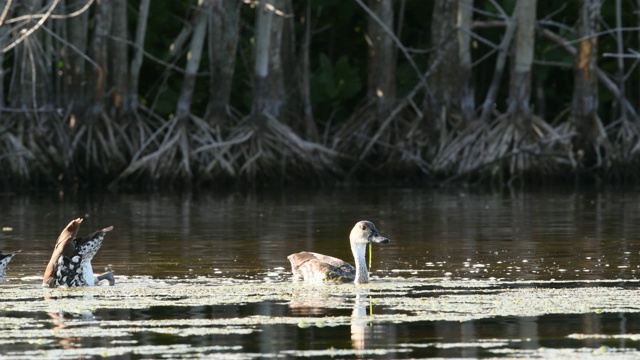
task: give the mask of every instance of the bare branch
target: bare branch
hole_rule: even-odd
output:
[[[18,39],[15,40],[10,44],[1,50],[5,53],[12,49],[23,41],[29,36],[42,26],[46,20],[50,17],[53,11],[58,4],[59,0],[53,0],[53,2],[47,11],[35,25],[31,28],[27,30],[23,30],[20,35]]]

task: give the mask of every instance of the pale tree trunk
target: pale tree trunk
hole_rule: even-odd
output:
[[[634,12],[636,16],[636,28],[640,27],[640,0],[636,0],[636,11],[634,11]],[[640,103],[640,82],[638,82],[636,86],[638,87],[635,92],[637,93],[636,103]],[[636,31],[637,36],[637,40],[636,38],[637,43],[636,47],[640,48],[640,31]]]
[[[237,49],[240,31],[240,10],[243,3],[237,0],[209,0],[208,36],[209,68],[210,75],[209,88],[209,99],[206,115],[210,123],[222,125],[226,124],[227,114],[235,69]]]
[[[180,178],[187,187],[193,178],[192,164],[192,133],[197,133],[198,129],[192,125],[200,123],[199,119],[191,114],[191,110],[196,82],[207,32],[207,23],[209,7],[206,0],[198,0],[198,4],[192,16],[183,28],[178,43],[174,48],[180,49],[173,54],[181,54],[182,47],[190,40],[187,46],[186,61],[181,88],[176,105],[175,116],[167,121],[162,140],[156,144],[143,138],[142,150],[138,151],[128,166],[110,186],[117,186],[117,182],[139,172],[148,172],[153,178],[173,181]],[[142,43],[141,36],[136,36],[137,42]],[[148,148],[153,150],[142,154]],[[197,135],[204,135],[201,131]],[[189,27],[189,31],[183,30]]]
[[[108,98],[113,87],[114,82],[112,78],[111,59],[114,54],[109,50],[115,50],[110,46],[114,12],[114,1],[108,0],[96,0],[92,22],[94,29],[90,47],[90,56],[94,62],[92,69],[93,74],[88,74],[90,103],[88,107],[90,109],[84,116],[80,118],[78,131],[74,140],[78,147],[85,149],[76,153],[85,157],[84,162],[85,169],[92,169],[87,175],[88,178],[98,177],[127,162],[115,134],[113,123],[108,117],[108,110],[114,109]],[[125,67],[128,64],[120,64]]]
[[[285,103],[285,92],[282,62],[282,40],[284,28],[283,9],[287,8],[287,0],[261,0],[257,8],[256,33],[256,53],[255,57],[252,118],[256,124],[261,125],[265,119],[264,116],[270,116],[276,119],[280,118],[283,112]]]
[[[480,119],[483,122],[487,122],[495,104],[499,87],[506,63],[509,50],[514,34],[516,26],[514,19],[499,8],[500,11],[506,24],[506,28],[498,49],[498,53],[495,65],[494,73],[484,101],[483,101]]]
[[[472,75],[471,38],[473,15],[473,0],[459,0],[458,6],[457,23],[458,64],[459,104],[463,120],[467,123],[475,119],[475,98],[473,88],[471,83]]]
[[[18,179],[28,179],[34,171],[34,159],[41,155],[38,139],[43,133],[42,119],[38,111],[33,112],[29,110],[38,109],[46,105],[47,93],[47,87],[50,82],[48,71],[50,62],[43,43],[41,30],[30,31],[36,28],[38,22],[42,18],[29,18],[33,14],[42,13],[42,0],[25,0],[16,4],[15,11],[16,17],[24,16],[28,21],[23,22],[15,31],[16,37],[29,34],[13,47],[13,69],[11,76],[9,99],[11,107],[26,111],[18,116],[21,121],[3,124],[0,146],[0,153],[9,155],[10,161],[3,160],[0,172],[16,175]],[[4,132],[7,125],[11,125],[11,132]]]
[[[177,103],[176,116],[179,121],[186,122],[191,114],[191,107],[197,74],[200,64],[204,42],[206,37],[207,13],[205,5],[200,4],[196,18],[194,29],[191,40],[190,48],[181,90]]]
[[[282,24],[282,30],[280,50],[281,65],[285,96],[285,101],[283,111],[289,113],[296,113],[295,120],[290,117],[284,120],[291,126],[299,127],[298,117],[300,100],[296,90],[299,77],[297,70],[299,63],[296,57],[297,53],[296,48],[296,26],[293,21],[294,17],[294,13],[291,0],[281,1],[282,7],[278,13]],[[294,124],[290,124],[293,119]]]
[[[52,66],[47,66],[47,79],[49,79],[50,86],[47,90],[47,103],[52,106],[59,107],[63,107],[66,109],[68,105],[65,94],[66,88],[64,82],[64,77],[58,76],[61,73],[59,68],[52,69]],[[64,51],[68,49],[65,41],[60,41],[54,37],[51,33],[45,31],[44,38],[44,48],[49,50],[45,52],[49,59],[45,62],[48,64],[61,64],[65,61]],[[46,27],[63,39],[67,39],[66,27],[63,22],[52,20],[45,22]],[[62,14],[66,14],[65,7],[61,4],[53,9],[52,16],[58,16]]]
[[[191,115],[191,108],[198,70],[199,68],[204,44],[206,36],[207,14],[207,7],[203,2],[205,0],[199,0],[194,29],[192,35],[181,91],[178,99],[176,111],[176,119],[178,123],[177,131],[178,143],[182,157],[180,168],[181,173],[190,179],[192,174],[190,163],[189,128],[189,119]]]
[[[531,72],[534,56],[535,34],[536,10],[537,0],[517,1],[515,12],[517,24],[517,29],[515,39],[515,54],[513,62],[509,88],[508,107],[507,111],[516,124],[519,129],[525,132],[530,131],[531,127],[531,109],[530,105],[531,89]]]
[[[622,13],[622,0],[616,0],[616,40],[618,57],[617,58],[617,64],[618,70],[616,74],[620,98],[619,105],[622,122],[627,122],[627,111],[623,100],[626,99],[625,72],[624,58],[622,57],[624,52],[623,30]]]
[[[572,120],[575,126],[577,134],[574,140],[574,149],[579,157],[592,154],[597,147],[597,143],[601,134],[600,123],[598,116],[598,78],[597,73],[598,41],[597,34],[599,27],[600,10],[603,0],[581,0],[578,27],[579,45],[574,67],[574,85],[572,103]]]
[[[42,44],[40,40],[40,30],[36,30],[22,41],[15,47],[14,64],[12,78],[10,88],[12,91],[10,95],[12,107],[21,108],[36,109],[44,105],[46,97],[46,84],[49,80],[46,73],[47,66],[44,62],[46,58]],[[23,0],[16,8],[16,16],[26,16],[38,13],[42,10],[42,0]],[[38,19],[34,19],[28,25],[29,28],[34,25]]]
[[[8,0],[0,0],[0,38],[8,37],[8,33],[9,29],[7,26],[3,26],[4,22],[11,17],[14,7],[13,2],[9,3]],[[6,107],[5,100],[5,94],[4,89],[6,70],[5,72],[4,61],[5,57],[3,52],[0,50],[0,116],[2,113],[2,109]],[[0,48],[2,48],[8,44],[0,43]]]
[[[300,90],[303,109],[304,129],[305,139],[311,141],[318,141],[319,136],[317,127],[314,120],[311,97],[310,86],[311,71],[310,66],[311,36],[311,0],[307,0],[306,5],[306,12],[304,26],[305,26],[304,35],[301,48],[300,71]]]
[[[127,4],[126,0],[113,0],[113,19],[109,50],[111,63],[110,65],[111,73],[110,77],[113,83],[108,85],[112,86],[111,97],[111,105],[113,109],[121,114],[125,114],[129,112],[128,103],[124,100],[129,93],[129,73],[128,46],[127,42],[128,38],[127,21]]]
[[[108,88],[107,80],[109,77],[109,57],[107,44],[111,30],[112,18],[112,2],[108,0],[97,0],[93,21],[94,27],[94,35],[91,46],[91,55],[97,65],[93,70],[94,74],[90,77],[92,82],[92,111],[94,116],[98,116],[104,108],[104,95]]]
[[[512,47],[514,54],[511,58],[511,73],[507,103],[507,119],[503,120],[506,130],[498,130],[504,140],[506,134],[512,134],[507,139],[503,152],[498,153],[498,157],[503,157],[511,148],[516,150],[530,145],[535,142],[534,137],[537,133],[533,131],[532,122],[533,121],[530,103],[531,93],[531,73],[534,55],[536,12],[536,0],[518,1],[514,11],[514,16],[517,29]],[[533,164],[531,157],[527,153],[509,158],[510,168],[511,173],[530,168]]]
[[[443,136],[447,121],[452,115],[454,106],[457,102],[461,83],[459,77],[461,73],[458,65],[461,48],[459,43],[461,28],[457,29],[459,0],[435,0],[431,20],[431,47],[435,50],[430,58],[430,67],[433,73],[429,79],[430,89],[425,100],[426,126],[431,144],[439,144],[446,141]],[[437,149],[437,145],[431,148]]]
[[[145,38],[149,12],[150,0],[141,0],[139,8],[136,30],[134,53],[130,68],[130,82],[128,106],[135,111],[138,106],[138,98],[140,70],[143,62],[144,48]]]
[[[89,27],[89,12],[88,9],[78,15],[71,17],[65,21],[67,28],[67,38],[69,43],[69,47],[65,52],[67,58],[65,62],[66,74],[65,84],[67,88],[65,93],[68,98],[66,100],[72,107],[72,113],[82,112],[87,107],[87,76],[86,72],[87,66],[87,62],[85,58],[87,54]],[[72,12],[81,10],[78,8],[69,6],[68,10]]]
[[[393,31],[394,25],[394,9],[392,0],[369,0],[369,6],[376,18],[369,16],[367,26],[369,46],[368,53],[368,90],[367,99],[374,99],[378,116],[378,120],[381,121],[388,115],[396,100],[396,80],[395,76],[396,66],[396,48],[392,38],[389,33]]]
[[[623,35],[629,29],[625,27],[623,19],[626,17],[623,14],[624,10],[624,6],[621,0],[616,0],[615,7],[615,16],[616,20],[615,33],[617,49],[616,61],[618,68],[615,77],[618,91],[616,95],[617,99],[616,103],[620,110],[620,117],[623,123],[627,123],[628,121],[632,121],[637,129],[640,124],[640,120],[634,107],[632,106],[627,98],[627,80],[633,76],[631,71],[628,72],[625,67],[625,46],[628,46]],[[635,13],[640,12],[636,9]],[[613,116],[617,116],[615,113]]]

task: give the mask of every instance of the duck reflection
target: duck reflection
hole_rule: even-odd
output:
[[[373,308],[369,292],[356,293],[354,297],[344,297],[324,292],[304,291],[306,292],[294,292],[289,306],[292,315],[299,316],[333,316],[343,311],[345,303],[351,299],[354,301],[351,313],[350,323],[350,327],[352,348],[357,351],[371,349],[373,344],[376,331],[381,332],[381,330],[376,328],[373,321]]]
[[[75,314],[63,311],[59,312],[48,312],[47,314],[52,318],[54,327],[53,328],[53,334],[67,334],[67,329],[71,329],[75,326],[67,324],[78,319],[89,321],[94,319],[93,313],[89,310],[85,310],[79,314]],[[60,336],[58,342],[64,349],[71,349],[76,348],[83,342],[83,337],[79,336]]]
[[[81,336],[75,336],[81,332],[72,330],[81,326],[85,326],[87,322],[95,320],[94,313],[88,309],[84,309],[79,312],[71,312],[63,310],[47,312],[47,315],[52,319],[53,327],[52,332],[55,337],[59,339],[58,342],[62,347],[66,349],[77,348],[83,342],[84,338]],[[58,297],[44,296],[44,301],[55,301],[59,299]],[[82,297],[87,300],[92,300],[93,296],[90,295]],[[83,325],[78,325],[78,321],[82,321]]]
[[[339,296],[323,291],[316,291],[308,289],[302,289],[293,291],[291,300],[288,305],[292,315],[297,316],[326,316],[334,312],[333,310],[344,307],[345,297]]]
[[[371,317],[373,308],[366,294],[357,294],[355,300],[351,318],[351,340],[353,349],[358,350],[363,350],[368,349],[367,344],[370,343],[374,335],[374,328]]]

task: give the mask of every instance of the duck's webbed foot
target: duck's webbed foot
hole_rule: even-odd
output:
[[[114,286],[115,284],[115,280],[113,275],[110,271],[97,276],[96,277],[96,284],[100,281],[107,279],[109,283],[109,286]]]

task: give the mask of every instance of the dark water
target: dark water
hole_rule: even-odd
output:
[[[111,264],[116,274],[160,277],[200,275],[249,276],[277,267],[289,267],[286,256],[294,251],[311,250],[351,259],[347,236],[356,221],[366,219],[373,221],[382,234],[391,238],[392,243],[375,247],[373,269],[389,274],[414,270],[416,276],[450,276],[468,278],[545,279],[598,279],[635,278],[638,267],[637,256],[640,246],[637,240],[640,229],[640,192],[544,192],[477,194],[464,191],[437,191],[364,189],[246,195],[118,195],[0,196],[0,224],[5,230],[0,233],[0,246],[5,250],[23,250],[13,261],[10,269],[15,277],[42,274],[60,230],[73,218],[86,217],[80,232],[88,233],[109,225],[115,227],[94,261],[95,268]]]
[[[119,276],[147,276],[157,279],[188,279],[200,277],[259,280],[272,271],[288,271],[287,254],[302,250],[312,250],[351,260],[347,237],[356,220],[370,219],[392,243],[374,247],[373,272],[379,277],[467,279],[492,281],[567,280],[556,286],[580,286],[584,280],[634,280],[639,269],[640,191],[545,191],[482,193],[464,190],[351,189],[220,195],[206,193],[183,195],[73,195],[65,194],[30,196],[0,195],[0,250],[22,250],[7,269],[12,283],[38,283],[60,230],[73,218],[86,217],[80,233],[87,233],[112,224],[115,228],[92,263],[95,269],[110,268]],[[327,356],[326,349],[392,349],[388,352],[363,353],[365,358],[465,357],[510,356],[514,353],[499,350],[537,351],[536,356],[558,356],[539,349],[598,349],[602,347],[633,349],[640,348],[636,340],[608,338],[574,338],[571,334],[614,335],[640,333],[640,313],[562,314],[533,317],[498,316],[482,320],[367,323],[367,312],[385,314],[383,306],[359,308],[352,297],[344,308],[318,308],[313,311],[329,317],[348,316],[357,311],[364,319],[347,326],[308,327],[283,324],[256,325],[255,331],[247,334],[194,335],[187,339],[192,346],[225,346],[225,354],[237,353],[240,358],[271,354],[283,356]],[[96,310],[93,315],[99,320],[141,319],[240,318],[254,316],[307,316],[284,303],[266,301],[262,303],[213,306],[164,306],[126,310]],[[182,344],[184,337],[150,333],[139,333],[117,341],[131,341],[139,346]],[[103,346],[113,339],[85,339],[79,333],[75,347]],[[0,317],[48,318],[46,314],[4,313],[0,304]],[[33,345],[3,346],[1,351],[33,349]],[[356,356],[346,353],[339,358]]]

